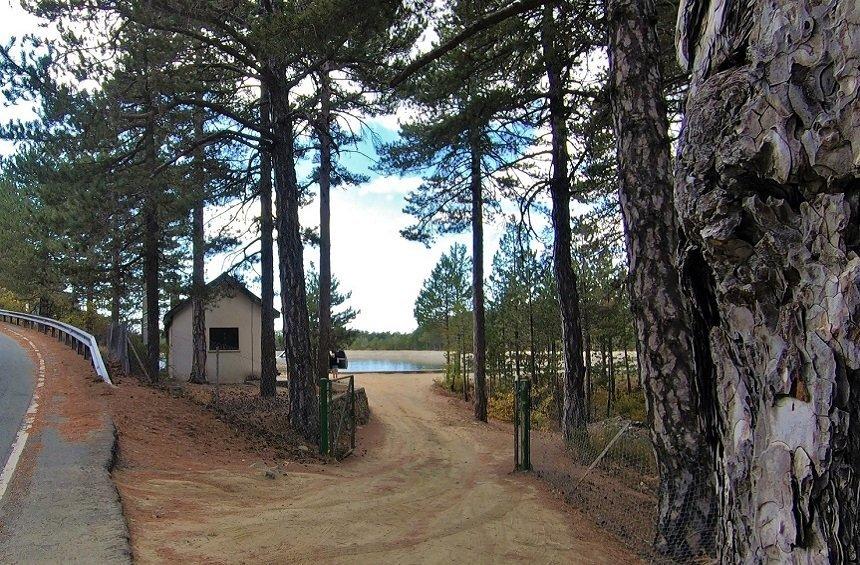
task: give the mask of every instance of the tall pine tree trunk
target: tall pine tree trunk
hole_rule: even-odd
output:
[[[614,345],[612,337],[610,336],[607,343],[608,363],[608,388],[611,407],[614,407],[616,399],[616,378],[614,360]]]
[[[200,191],[192,212],[192,290],[191,294],[192,310],[192,366],[189,381],[193,383],[206,383],[206,355],[207,351],[205,317],[205,268],[204,264],[205,252],[204,216],[205,188],[204,149],[202,145],[195,150],[194,161],[196,183],[195,190]],[[195,138],[200,139],[203,135],[203,117],[198,110],[194,116]]]
[[[623,353],[624,357],[624,361],[625,375],[627,387],[627,393],[628,395],[632,393],[632,387],[630,371],[629,359],[628,348],[628,344],[623,345],[624,349]]]
[[[320,146],[319,184],[320,196],[320,250],[319,265],[318,360],[318,377],[323,378],[328,375],[330,362],[329,353],[332,348],[331,339],[331,288],[332,284],[331,263],[330,214],[330,192],[332,168],[331,109],[331,87],[328,67],[324,66],[320,73],[320,89],[319,93],[321,109],[317,127]]]
[[[85,310],[84,327],[87,332],[93,333],[94,323],[95,307],[94,302],[95,291],[93,281],[88,281],[85,296]]]
[[[480,135],[474,128],[470,132],[470,145],[471,167],[470,177],[472,208],[472,256],[473,318],[473,359],[475,379],[474,402],[474,415],[477,420],[487,422],[486,353],[483,247],[483,204]]]
[[[466,372],[466,356],[463,330],[461,326],[460,333],[460,350],[459,354],[460,370],[463,388],[463,396],[464,402],[468,402],[468,392],[469,388],[468,381],[468,376]]]
[[[307,299],[303,260],[303,245],[300,233],[299,215],[299,190],[295,167],[294,132],[292,109],[287,94],[277,80],[270,80],[268,87],[270,96],[274,139],[272,153],[275,184],[276,219],[282,311],[290,400],[290,421],[294,428],[308,440],[316,441],[318,437],[318,415],[315,362],[311,359]],[[272,74],[277,77],[283,76],[286,72],[282,68]]]
[[[261,244],[261,330],[260,334],[261,344],[261,364],[260,397],[272,397],[276,395],[276,381],[277,375],[274,303],[274,264],[273,245],[274,231],[272,205],[272,159],[268,140],[264,138],[260,146],[260,179],[259,194],[261,205],[260,234]],[[264,83],[261,87],[260,110],[260,127],[267,135],[271,134],[270,105],[268,91]]]
[[[718,413],[716,473],[721,511],[719,558],[725,562],[857,563],[860,559],[860,240],[860,148],[857,125],[860,120],[857,62],[860,51],[860,10],[855,0],[755,0],[733,7],[724,19],[706,26],[698,23],[696,7],[683,3],[679,29],[681,55],[690,65],[693,75],[676,166],[675,198],[686,239],[682,249],[682,277],[700,316],[700,338],[710,346],[715,395],[702,399],[707,409]]]
[[[573,439],[576,430],[585,426],[587,422],[584,387],[585,373],[583,359],[579,296],[571,253],[572,242],[570,209],[571,189],[568,177],[569,157],[567,145],[567,131],[561,59],[556,46],[556,33],[552,4],[547,4],[544,9],[541,31],[541,40],[549,88],[548,93],[552,147],[552,175],[550,181],[550,189],[552,205],[552,222],[554,235],[553,250],[553,268],[555,276],[562,323],[562,338],[564,365],[564,404],[561,422],[563,435],[568,440]]]
[[[453,371],[453,367],[451,363],[451,358],[450,354],[451,350],[450,337],[450,306],[447,302],[448,299],[446,295],[445,334],[445,347],[446,369],[446,374],[451,376],[451,381],[450,388],[453,393],[454,389],[454,382],[455,380]]]
[[[585,389],[586,393],[586,417],[589,422],[592,418],[592,392],[593,372],[592,361],[591,363],[592,354],[591,339],[590,334],[586,334],[585,339],[586,381]]]
[[[146,349],[145,357],[146,371],[152,381],[157,381],[159,376],[160,344],[159,317],[159,305],[160,231],[158,202],[159,198],[156,178],[157,156],[154,109],[152,104],[149,109],[150,114],[144,134],[144,155],[148,177],[146,181],[142,213],[143,219],[143,249],[144,307],[144,338]]]
[[[697,369],[691,320],[680,283],[675,255],[679,240],[672,185],[667,118],[659,66],[654,1],[610,0],[607,4],[610,46],[610,74],[614,123],[617,141],[619,192],[627,242],[632,310],[637,333],[638,356],[660,477],[659,508],[656,543],[658,550],[681,560],[712,548],[716,503],[713,479],[714,441],[708,431],[713,422],[704,404],[709,398],[711,388],[706,371]]]
[[[532,290],[530,282],[529,284],[529,295],[527,307],[528,307],[529,329],[530,352],[531,352],[530,358],[533,384],[537,386],[538,378],[538,374],[536,354],[535,325],[533,302],[531,295]]]
[[[606,380],[607,399],[606,410],[606,417],[610,417],[611,404],[611,400],[610,377],[607,363],[606,348],[606,341],[602,339],[600,344],[601,352],[601,371],[602,375]]]
[[[120,323],[121,313],[121,304],[123,293],[123,287],[124,279],[121,261],[121,241],[118,236],[118,228],[116,220],[112,220],[111,254],[110,273],[110,281],[111,303],[110,309],[111,321],[111,325],[115,326]]]

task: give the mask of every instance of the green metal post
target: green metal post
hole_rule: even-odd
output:
[[[331,386],[331,381],[327,378],[320,378],[319,403],[320,440],[319,445],[320,454],[325,455],[329,455],[329,402]]]

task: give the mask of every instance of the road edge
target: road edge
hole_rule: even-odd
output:
[[[43,334],[28,335],[30,331],[9,328],[4,324],[0,331],[17,342],[31,357],[38,382],[46,386],[35,385],[33,401],[39,410],[29,409],[20,429],[29,432],[39,448],[35,454],[31,453],[29,442],[21,450],[20,459],[29,459],[32,466],[21,479],[12,471],[9,484],[24,479],[30,486],[31,495],[16,495],[14,500],[0,500],[5,508],[0,507],[17,525],[10,532],[17,532],[0,543],[1,552],[12,562],[54,561],[88,563],[133,563],[129,526],[119,490],[113,478],[113,472],[119,461],[119,434],[107,401],[99,398],[101,388],[92,388],[85,381],[92,379],[92,386],[108,388],[91,367],[81,374],[65,372],[62,365],[51,364],[54,355],[65,354],[65,346],[48,340],[42,341]],[[86,435],[79,440],[69,440],[57,429],[56,395],[64,380],[67,386],[81,386],[95,402],[96,418]],[[78,538],[60,538],[44,543],[32,537],[31,528],[35,517],[35,522],[47,526],[64,524],[67,520],[83,520],[77,524],[83,528]],[[78,511],[70,515],[56,506],[59,501],[67,502],[62,493],[78,492],[70,499],[82,501]],[[50,457],[48,445],[62,448],[56,457]],[[88,540],[78,546],[72,539]]]

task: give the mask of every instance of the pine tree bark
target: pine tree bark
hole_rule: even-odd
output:
[[[612,339],[610,336],[607,343],[608,363],[609,363],[608,370],[609,379],[608,382],[608,386],[610,402],[611,406],[614,407],[616,399],[616,379],[614,359],[614,344]]]
[[[712,410],[703,405],[709,401],[713,385],[708,371],[697,366],[695,328],[679,279],[676,254],[680,239],[674,205],[667,118],[659,65],[655,7],[652,0],[610,0],[607,4],[613,116],[617,143],[619,192],[627,244],[631,304],[637,335],[638,360],[648,408],[649,423],[660,476],[658,520],[655,547],[664,553],[681,561],[713,549],[717,502],[713,477],[714,446]]]
[[[629,359],[628,348],[628,344],[625,343],[623,352],[624,356],[624,361],[625,375],[627,387],[627,393],[628,395],[632,393],[632,384],[631,380]]]
[[[529,285],[528,311],[529,325],[530,357],[532,380],[533,385],[537,385],[538,381],[538,374],[536,353],[535,326],[534,312],[531,295],[531,285]]]
[[[324,66],[320,73],[320,113],[317,133],[320,145],[319,185],[320,195],[320,246],[319,269],[319,308],[318,317],[319,321],[318,364],[318,378],[325,378],[329,372],[329,353],[332,348],[331,339],[331,286],[332,282],[331,265],[330,206],[330,191],[332,170],[331,107],[331,87],[328,67]]]
[[[112,326],[116,326],[120,324],[121,310],[121,303],[123,292],[123,287],[124,279],[121,262],[121,242],[118,236],[118,227],[115,218],[112,222],[111,254],[110,277],[111,305],[110,308],[111,322]]]
[[[277,373],[274,304],[274,263],[273,246],[274,232],[272,202],[272,162],[271,153],[267,140],[262,140],[260,147],[260,179],[259,194],[261,205],[260,233],[261,245],[261,350],[260,397],[275,397]],[[264,83],[261,87],[260,110],[260,128],[267,133],[271,133],[270,106],[268,91]]]
[[[150,176],[146,180],[142,209],[143,231],[143,244],[142,249],[143,259],[144,297],[144,339],[146,348],[145,361],[147,374],[153,382],[158,380],[160,368],[159,292],[160,246],[160,231],[158,203],[159,198],[155,175],[157,167],[154,108],[150,106],[149,111],[152,117],[148,119],[144,135],[144,155],[147,171]]]
[[[192,289],[191,293],[192,313],[192,367],[189,382],[196,383],[206,383],[206,355],[207,351],[205,317],[205,292],[204,259],[205,255],[204,212],[205,175],[204,162],[204,149],[201,145],[195,150],[194,159],[195,175],[197,183],[195,190],[199,191],[199,196],[192,211]],[[194,122],[195,138],[200,139],[203,135],[203,118],[199,111],[194,114]]]
[[[860,561],[860,289],[860,207],[857,64],[860,53],[860,10],[854,0],[754,0],[733,7],[714,2],[712,9],[726,8],[725,19],[702,25],[700,5],[684,1],[679,20],[680,58],[690,65],[692,79],[676,167],[675,201],[686,237],[682,250],[682,276],[701,316],[700,336],[709,344],[716,395],[706,399],[719,418],[716,471],[721,504],[718,557],[725,562],[854,563]]]
[[[586,374],[585,376],[586,380],[585,388],[586,398],[586,420],[591,422],[592,418],[593,394],[593,374],[591,338],[589,334],[586,334],[585,339],[585,359],[586,364],[585,368]]]
[[[84,327],[87,332],[92,333],[94,326],[94,320],[95,310],[94,297],[95,293],[94,286],[92,282],[87,283],[85,298],[85,308]]]
[[[446,295],[445,334],[445,346],[446,368],[446,373],[451,375],[451,379],[450,388],[452,393],[454,391],[455,383],[455,379],[452,366],[450,352],[451,354],[450,333],[450,306]]]
[[[470,180],[472,207],[471,221],[472,225],[472,276],[473,298],[473,357],[475,381],[474,400],[474,413],[476,420],[487,422],[486,348],[484,281],[482,172],[480,138],[479,133],[473,129],[470,133],[470,151],[471,163]]]
[[[459,357],[461,378],[462,380],[463,396],[464,402],[468,402],[468,393],[469,387],[468,376],[466,370],[466,356],[464,338],[462,327],[460,328],[460,346]]]
[[[606,405],[606,417],[610,417],[611,409],[612,394],[611,391],[611,377],[607,362],[607,348],[606,341],[602,340],[600,345],[601,349],[601,369],[602,375],[606,381],[607,398]]]
[[[319,433],[315,363],[311,360],[309,334],[309,322],[303,260],[303,250],[298,212],[300,196],[295,167],[294,130],[294,118],[287,93],[277,81],[268,76],[268,86],[271,104],[273,135],[272,155],[273,161],[277,235],[282,312],[290,401],[290,421],[297,432],[310,441],[316,441]],[[273,76],[284,76],[286,72],[282,69],[273,71]]]
[[[577,429],[584,428],[587,423],[584,386],[585,372],[582,347],[582,333],[580,317],[580,301],[571,253],[572,242],[570,209],[571,189],[568,176],[569,156],[567,145],[567,131],[561,61],[555,42],[555,22],[551,4],[545,4],[541,29],[541,40],[548,84],[548,94],[552,150],[552,175],[550,181],[550,190],[552,205],[552,221],[554,237],[553,250],[553,265],[562,322],[562,336],[564,367],[564,405],[561,423],[565,440],[572,440]]]

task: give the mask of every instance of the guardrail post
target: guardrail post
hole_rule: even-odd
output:
[[[321,455],[328,455],[330,450],[329,444],[330,442],[329,433],[329,402],[331,390],[331,381],[327,378],[320,378],[319,403],[319,415],[320,435],[319,450]]]

